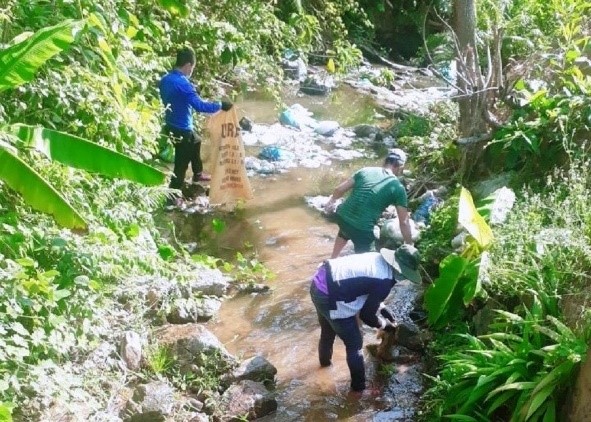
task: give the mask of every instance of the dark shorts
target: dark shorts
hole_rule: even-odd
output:
[[[355,253],[369,252],[375,240],[373,230],[369,231],[365,231],[355,228],[345,221],[336,213],[333,213],[332,221],[338,225],[339,229],[338,236],[344,239],[353,241]]]

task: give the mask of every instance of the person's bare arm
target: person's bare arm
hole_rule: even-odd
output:
[[[340,184],[335,188],[331,196],[328,201],[325,205],[325,209],[330,210],[334,205],[335,201],[342,197],[345,193],[352,189],[355,183],[353,178],[351,177]]]
[[[396,206],[396,209],[399,222],[400,228],[404,241],[404,243],[408,244],[413,245],[412,234],[410,224],[410,214],[407,208],[400,206]]]

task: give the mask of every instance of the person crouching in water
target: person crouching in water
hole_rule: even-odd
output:
[[[410,245],[404,244],[394,251],[383,247],[379,252],[371,252],[349,255],[324,261],[313,276],[310,291],[311,298],[316,308],[321,331],[318,349],[320,367],[331,366],[334,340],[337,335],[343,342],[346,349],[346,356],[351,378],[351,391],[359,393],[366,388],[365,367],[362,353],[363,339],[357,319],[357,313],[362,322],[369,326],[387,331],[395,331],[394,319],[382,302],[389,294],[397,280],[408,279],[416,283],[422,281],[417,269],[420,259],[418,250]]]

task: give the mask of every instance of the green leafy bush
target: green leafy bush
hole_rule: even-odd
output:
[[[459,344],[455,351],[448,351],[443,357],[443,370],[434,381],[439,392],[446,399],[439,403],[439,408],[433,413],[439,417],[462,420],[483,420],[538,421],[557,420],[564,395],[570,386],[573,375],[586,354],[586,338],[580,337],[553,316],[545,316],[544,308],[533,292],[533,304],[529,307],[524,307],[524,316],[499,310],[499,319],[491,327],[492,333],[478,337],[466,334],[462,336],[466,343]]]

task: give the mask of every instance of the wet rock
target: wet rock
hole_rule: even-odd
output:
[[[221,302],[218,298],[201,298],[179,299],[175,301],[170,312],[167,316],[167,321],[174,324],[183,324],[193,322],[206,322],[216,315],[221,306]]]
[[[133,394],[132,400],[128,403],[127,410],[127,414],[132,416],[124,420],[128,421],[144,422],[147,421],[164,421],[168,415],[172,414],[174,403],[174,391],[172,387],[166,383],[162,382],[154,382],[137,386]]]
[[[244,131],[248,131],[248,132],[252,131],[253,127],[253,121],[246,117],[242,117],[239,122],[239,124],[240,128]]]
[[[222,297],[226,292],[229,286],[229,280],[220,270],[203,268],[196,272],[196,279],[189,283],[188,289],[183,289],[182,293],[184,298],[188,298],[193,296],[196,294],[200,294],[206,296],[213,296]]]
[[[242,294],[251,294],[266,293],[270,291],[270,287],[267,285],[262,284],[258,283],[242,283],[237,286],[237,288],[238,292]]]
[[[223,393],[219,405],[219,409],[217,413],[218,420],[222,422],[229,422],[245,416],[250,420],[259,418],[274,412],[277,408],[277,402],[273,394],[268,391],[262,383],[247,380],[243,380],[238,383],[233,385]]]
[[[201,401],[196,398],[192,397],[191,397],[189,398],[188,398],[185,404],[185,405],[189,410],[193,410],[194,411],[199,412],[203,409],[204,405]]]
[[[209,422],[209,418],[206,414],[202,413],[197,413],[192,415],[191,419],[189,419],[189,422]]]
[[[414,412],[409,411],[408,409],[395,408],[390,410],[378,412],[373,418],[373,422],[387,422],[404,421],[409,420],[409,418],[413,416]]]
[[[413,309],[409,314],[410,319],[415,323],[420,324],[422,324],[426,322],[427,317],[427,313],[424,311],[420,309]]]
[[[340,127],[339,123],[335,121],[321,121],[315,129],[315,133],[316,133],[323,136],[328,137],[332,136]]]
[[[155,338],[160,344],[171,346],[172,350],[179,358],[188,362],[195,362],[199,364],[199,358],[201,353],[211,354],[212,353],[219,353],[223,360],[232,365],[236,363],[236,359],[227,350],[217,337],[203,326],[199,324],[190,323],[181,325],[168,325],[158,328],[154,333]]]
[[[266,358],[261,355],[257,355],[241,363],[239,367],[234,370],[225,380],[234,383],[237,381],[248,380],[261,382],[274,381],[277,370]]]
[[[488,333],[490,324],[498,317],[498,313],[495,311],[498,307],[490,302],[487,302],[484,306],[476,312],[473,318],[474,328],[476,335],[482,335]]]
[[[300,85],[300,91],[306,94],[311,95],[327,95],[332,89],[335,85],[334,80],[330,75],[317,74],[306,78]]]
[[[361,124],[354,127],[353,126],[353,131],[357,137],[364,138],[369,138],[374,136],[381,131],[380,130],[379,128],[375,126],[366,124]]]
[[[403,243],[403,237],[400,228],[399,220],[395,218],[393,219],[388,219],[382,223],[379,233],[380,244],[384,247],[394,248]],[[414,242],[420,238],[420,232],[415,222],[411,219],[409,219],[411,230],[411,236]]]
[[[399,324],[396,337],[396,343],[399,345],[407,348],[414,351],[420,351],[424,350],[425,345],[423,336],[421,332],[417,326],[413,324],[404,322],[406,323]]]
[[[131,331],[126,331],[121,341],[120,350],[120,354],[128,369],[135,371],[135,370],[139,370],[142,356],[142,344],[140,335],[138,333]]]

